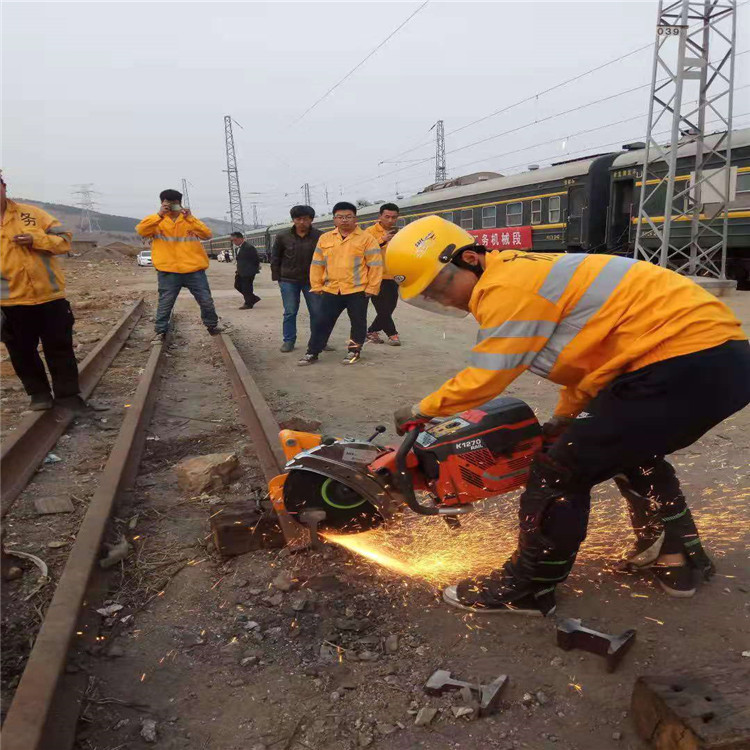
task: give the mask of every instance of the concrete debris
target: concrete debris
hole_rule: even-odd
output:
[[[122,604],[113,604],[106,607],[95,610],[99,614],[106,617],[109,617],[116,613],[124,608]]]
[[[426,706],[419,709],[414,722],[415,726],[425,726],[429,725],[437,714],[437,708]]]
[[[468,717],[474,714],[474,709],[468,706],[453,706],[451,709],[454,716],[456,718]]]
[[[130,549],[127,539],[123,537],[113,545],[107,545],[109,549],[106,557],[99,560],[99,564],[100,568],[105,569],[112,567],[126,558],[129,553]]]
[[[549,700],[545,693],[541,691],[537,691],[536,696],[537,702],[541,705],[545,705]]]
[[[612,739],[618,741],[622,739],[622,733],[618,731],[616,731],[612,733]]]
[[[386,654],[393,654],[398,651],[399,643],[399,638],[397,634],[392,634],[387,636],[384,642],[384,650]]]
[[[143,719],[141,723],[141,730],[140,735],[147,743],[156,743],[157,739],[156,721],[152,719]]]
[[[291,574],[286,571],[282,571],[273,579],[272,584],[276,589],[282,592],[288,592],[294,587],[295,583],[294,579]]]
[[[282,604],[283,600],[283,595],[280,591],[268,597],[264,598],[264,602],[271,606],[278,606]]]
[[[57,549],[62,548],[68,545],[68,541],[58,540],[54,540],[47,543],[47,547],[51,549]]]
[[[189,458],[182,461],[174,467],[180,488],[186,493],[191,496],[199,495],[204,492],[218,490],[230,484],[242,474],[237,453],[217,453]]]
[[[363,732],[358,735],[358,745],[361,747],[369,747],[373,742],[373,736],[367,733]]]
[[[534,696],[530,693],[526,692],[528,693],[524,693],[521,700],[522,704],[527,705],[525,706],[530,706],[534,704]]]

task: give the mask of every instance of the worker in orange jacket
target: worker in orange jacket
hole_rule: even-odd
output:
[[[136,227],[138,234],[151,240],[152,262],[158,273],[158,304],[155,319],[155,342],[163,341],[166,335],[172,310],[182,287],[189,289],[199,306],[202,321],[211,335],[222,332],[205,271],[209,264],[209,260],[200,240],[211,239],[211,230],[191,213],[190,209],[182,206],[182,195],[178,190],[168,189],[160,193],[161,204],[158,212],[143,219]]]
[[[628,558],[635,566],[649,567],[663,589],[674,596],[692,596],[696,568],[707,576],[713,573],[673,469],[663,456],[691,445],[710,429],[750,402],[750,347],[738,321],[724,304],[688,278],[646,262],[606,255],[554,254],[487,250],[465,231],[435,215],[408,224],[390,243],[386,262],[404,300],[426,308],[461,314],[471,312],[481,326],[470,365],[416,405],[399,409],[394,416],[400,432],[436,417],[451,415],[492,400],[526,369],[563,387],[553,419],[542,428],[552,446],[534,459],[526,488],[520,499],[518,549],[499,571],[445,588],[444,601],[461,609],[545,615],[555,610],[554,587],[566,579],[585,536],[592,486],[614,477],[634,512],[638,542]],[[656,518],[648,509],[651,502],[657,507]]]
[[[312,325],[311,336],[306,353],[297,365],[308,366],[318,361],[318,356],[325,348],[335,325],[342,312],[347,310],[351,325],[347,354],[342,363],[348,365],[358,363],[367,332],[367,310],[369,298],[378,294],[382,278],[383,266],[381,251],[375,238],[357,225],[356,208],[353,204],[341,201],[333,207],[335,229],[319,237],[310,268],[310,280],[311,292],[320,296],[318,312]]]
[[[0,234],[0,266],[1,276],[0,303],[2,314],[1,334],[15,371],[30,398],[29,409],[36,411],[47,410],[53,407],[52,391],[58,404],[78,412],[87,408],[79,394],[78,368],[73,345],[73,315],[70,304],[65,298],[65,278],[55,256],[70,252],[72,234],[56,219],[37,206],[16,202],[6,197],[6,185],[0,173],[0,212],[2,216],[2,230]],[[40,340],[52,381],[51,389],[38,348]]]

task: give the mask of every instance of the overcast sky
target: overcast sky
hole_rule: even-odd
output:
[[[441,117],[446,125],[449,176],[485,169],[508,173],[590,152],[612,150],[627,141],[644,139],[648,87],[542,122],[533,122],[649,82],[652,62],[651,48],[458,133],[453,130],[653,41],[657,2],[430,2],[353,75],[300,121],[295,120],[423,3],[419,2],[147,2],[4,2],[2,11],[2,164],[11,195],[69,204],[74,183],[94,183],[102,211],[139,217],[154,211],[160,190],[188,180],[195,214],[223,219],[228,211],[223,116],[230,113],[239,124],[234,131],[247,222],[255,199],[263,221],[284,220],[289,206],[302,201],[302,183],[311,183],[312,202],[320,214],[336,199],[387,199],[416,192],[434,180],[434,162],[409,163],[434,156],[432,125]],[[737,57],[735,109],[737,126],[750,125],[750,87],[750,54]],[[750,7],[739,8],[737,52],[750,48]],[[380,164],[419,144],[396,163]],[[612,124],[590,134],[574,133]],[[461,148],[486,137],[484,144]]]

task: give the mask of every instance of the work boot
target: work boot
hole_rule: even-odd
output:
[[[323,349],[323,351],[327,352],[331,352],[336,351],[336,348],[333,346],[329,344],[326,344]]]
[[[213,336],[220,334],[229,332],[229,327],[225,325],[219,324],[213,327],[207,328],[208,333]]]
[[[695,580],[695,569],[690,565],[686,563],[681,565],[671,565],[653,564],[649,569],[658,584],[664,592],[673,597],[680,598],[690,598],[696,593]]]
[[[504,577],[498,570],[498,573],[473,580],[468,578],[456,585],[446,587],[443,591],[443,600],[455,608],[480,614],[511,614],[538,617],[542,617],[554,614],[556,607],[553,585],[537,591],[525,586],[521,589],[511,579]]]
[[[342,364],[347,365],[351,365],[357,363],[361,358],[361,354],[359,350],[355,350],[353,351],[349,351],[342,361]]]
[[[287,353],[293,351],[295,347],[295,341],[284,341],[280,348],[280,352]]]
[[[42,393],[40,394],[35,394],[31,395],[29,406],[29,410],[34,411],[43,411],[51,409],[53,406],[53,400],[50,393]]]
[[[74,395],[72,396],[61,397],[55,399],[55,404],[71,411],[77,414],[91,413],[92,409],[80,395]]]
[[[167,333],[156,333],[150,342],[153,344],[163,344],[166,340]]]
[[[381,337],[379,332],[368,332],[366,338],[366,343],[384,344],[383,340]]]
[[[246,303],[237,308],[240,310],[252,309],[254,305],[250,305]]]
[[[314,364],[318,362],[318,356],[314,354],[307,353],[297,362],[298,366],[308,366]]]
[[[388,337],[387,341],[385,342],[389,345],[394,346],[400,346],[402,345],[398,334],[394,334],[394,335]]]

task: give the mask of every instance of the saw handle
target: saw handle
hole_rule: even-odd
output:
[[[471,512],[471,508],[467,506],[439,507],[422,505],[418,501],[415,494],[412,480],[406,464],[406,459],[416,442],[422,429],[422,424],[418,424],[412,429],[408,431],[396,454],[396,483],[408,507],[414,512],[420,515],[433,516],[452,516],[463,515]]]

